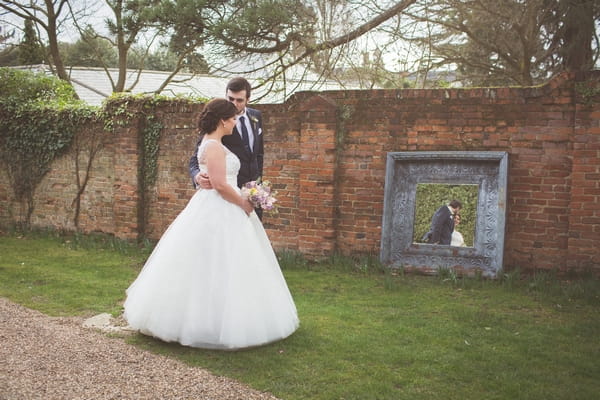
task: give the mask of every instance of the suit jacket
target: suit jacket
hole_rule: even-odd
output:
[[[233,129],[232,135],[223,136],[222,143],[239,158],[241,164],[237,179],[238,188],[250,181],[256,180],[263,175],[264,143],[263,144],[262,118],[261,111],[246,107],[246,113],[249,119],[252,130],[251,134],[254,136],[253,149],[251,153],[246,150],[242,140],[241,136],[238,132],[237,127]],[[200,172],[197,156],[198,148],[202,140],[200,136],[193,155],[190,159],[189,168],[192,181],[195,187],[194,177]]]
[[[437,210],[433,216],[430,229],[431,234],[430,243],[435,244],[450,245],[453,231],[454,229],[454,221],[452,213],[447,205],[444,205]]]

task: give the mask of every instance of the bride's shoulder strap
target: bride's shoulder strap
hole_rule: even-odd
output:
[[[212,147],[216,145],[213,143],[217,143],[219,142],[215,139],[209,138],[204,138],[202,141],[202,142],[199,147],[199,149],[204,149],[208,146],[210,145]]]
[[[203,144],[207,144],[211,142],[217,142],[217,140],[212,138],[206,138],[203,140]]]
[[[205,138],[200,145],[198,149],[198,157],[199,161],[205,158],[206,154],[208,151],[213,152],[217,149],[223,146],[220,142],[215,139],[209,139]]]
[[[204,152],[210,149],[210,151],[217,151],[217,149],[224,151],[225,147],[218,140],[214,139],[207,139],[204,144],[203,148]]]

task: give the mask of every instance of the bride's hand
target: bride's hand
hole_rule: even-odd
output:
[[[248,199],[244,199],[241,205],[242,209],[246,212],[247,216],[248,214],[249,216],[254,209],[254,207],[252,204]]]
[[[207,173],[198,173],[195,178],[196,183],[200,188],[205,189],[213,189],[209,177]]]

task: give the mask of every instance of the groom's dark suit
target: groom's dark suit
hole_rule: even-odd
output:
[[[251,128],[250,134],[254,139],[252,148],[252,152],[248,152],[236,127],[233,131],[232,135],[227,135],[222,138],[222,143],[239,158],[241,164],[237,179],[238,188],[250,181],[256,180],[263,175],[263,164],[264,150],[262,124],[262,116],[260,111],[246,107],[246,115],[248,116]],[[191,177],[195,187],[194,177],[200,172],[197,156],[198,147],[202,140],[202,136],[198,142],[193,155],[190,159],[189,166]]]
[[[452,233],[454,229],[454,223],[453,214],[447,205],[443,205],[435,213],[432,218],[430,230],[431,235],[429,243],[435,244],[450,245]]]

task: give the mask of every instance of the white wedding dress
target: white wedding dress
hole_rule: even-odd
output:
[[[131,327],[143,333],[168,342],[178,342],[186,346],[231,350],[261,345],[290,336],[299,326],[296,308],[268,238],[260,221],[254,212],[249,216],[238,206],[223,199],[217,191],[200,189],[193,196],[185,208],[166,230],[137,278],[127,290],[127,298],[124,304],[124,316]],[[240,164],[237,156],[224,147],[226,152],[227,182],[237,189],[236,178]],[[198,153],[201,171],[207,171],[203,156],[205,144],[214,139],[202,141]]]

